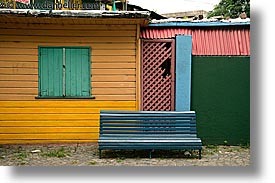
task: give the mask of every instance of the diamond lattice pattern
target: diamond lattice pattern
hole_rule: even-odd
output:
[[[172,79],[170,71],[171,65],[172,53],[171,42],[157,42],[147,41],[149,42],[143,41],[143,59],[142,70],[143,68],[142,81],[143,93],[142,98],[143,110],[148,111],[171,111],[172,102],[171,104],[172,96],[171,86],[172,84]]]

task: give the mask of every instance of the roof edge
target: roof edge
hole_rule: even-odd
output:
[[[65,17],[86,18],[140,18],[149,19],[151,14],[150,11],[112,11],[92,10],[46,10],[26,9],[0,9],[0,16],[3,15],[20,16],[39,17]]]
[[[202,22],[173,22],[155,23],[150,23],[149,22],[148,27],[201,27],[218,26],[250,26],[250,21],[248,22],[223,22],[219,21],[211,22],[204,22],[200,21]]]

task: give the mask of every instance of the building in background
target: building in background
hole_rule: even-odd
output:
[[[198,10],[194,11],[180,12],[169,13],[163,14],[161,15],[167,18],[171,18],[186,19],[190,19],[194,20],[195,19],[202,19],[207,17],[208,12],[204,10]]]

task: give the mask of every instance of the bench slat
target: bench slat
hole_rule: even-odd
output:
[[[173,134],[169,135],[163,134],[105,134],[100,136],[100,139],[106,139],[110,138],[119,139],[127,139],[131,138],[132,139],[137,138],[137,139],[141,138],[148,139],[167,139],[171,138],[180,139],[197,138],[197,135],[195,134]]]
[[[118,128],[112,127],[114,128],[106,127],[102,127],[102,131],[187,131],[185,132],[192,131],[196,131],[196,128],[188,127],[146,127],[148,128],[142,127],[130,127]]]
[[[172,127],[196,127],[196,124],[184,123],[139,123],[133,122],[135,123],[104,123],[103,122],[102,127],[165,127],[163,126]]]
[[[182,143],[197,142],[201,142],[201,140],[199,139],[102,139],[98,142],[100,143],[115,142],[115,143],[118,142],[126,142],[130,143],[128,142],[135,143],[141,142],[148,143],[169,143],[173,142],[178,143]]]
[[[179,147],[184,146],[182,147],[191,146],[199,146],[202,144],[200,143],[187,143],[183,144],[177,143],[140,143],[142,142],[138,143],[123,143],[117,142],[119,143],[105,143],[101,145],[108,146],[119,146],[136,147],[151,147],[151,149],[155,149],[155,147],[177,147],[175,146]]]
[[[196,120],[194,119],[181,118],[165,119],[163,117],[155,118],[156,119],[150,118],[150,119],[143,117],[138,118],[132,117],[123,118],[119,117],[121,118],[106,118],[100,119],[100,121],[102,124],[107,123],[142,123],[160,123],[160,124],[164,123],[179,124],[183,124],[187,123],[196,124]]]
[[[192,132],[180,131],[171,131],[167,132],[163,131],[138,131],[134,132],[128,131],[107,131],[102,133],[109,134],[153,134],[151,133],[156,134],[166,134],[168,133],[172,135],[173,134],[185,134],[183,133],[190,134],[196,134],[196,132]]]
[[[199,150],[203,149],[201,145],[191,146],[184,145],[186,146],[153,146],[155,147],[149,146],[100,146],[99,150],[150,150],[154,149],[163,150]]]
[[[101,110],[100,113],[101,115],[118,114],[144,114],[161,115],[182,115],[180,114],[185,115],[192,115],[196,116],[195,111],[118,111],[114,110],[116,111],[108,110]]]
[[[100,138],[111,138],[109,137],[118,138],[138,138],[142,137],[147,138],[156,138],[154,139],[159,138],[191,138],[196,137],[196,134],[102,134],[101,133]]]
[[[166,137],[161,138],[151,137],[132,137],[128,138],[124,137],[116,137],[112,138],[108,137],[101,137],[98,142],[104,141],[107,140],[117,140],[115,141],[124,140],[157,140],[155,139],[160,140],[184,140],[182,139],[186,140],[199,139],[196,137],[188,137],[182,138],[172,137],[168,137],[164,138]]]

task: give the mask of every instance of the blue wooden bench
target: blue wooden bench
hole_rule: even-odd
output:
[[[196,122],[196,116],[195,112],[191,111],[186,112],[154,111],[100,111],[100,134],[98,144],[99,154],[99,158],[101,158],[101,150],[149,150],[149,156],[151,159],[151,152],[154,150],[199,150],[199,159],[201,159],[202,143],[201,139],[197,137]]]

